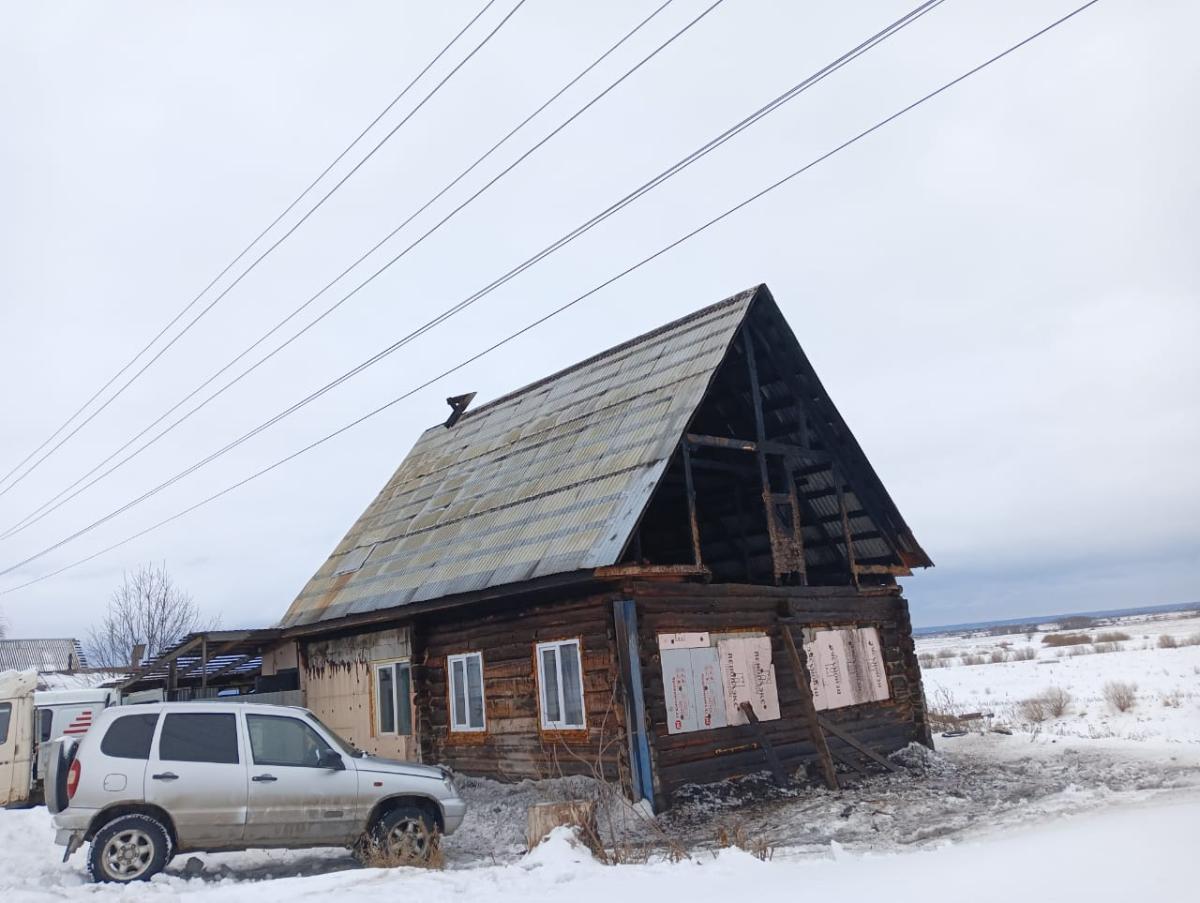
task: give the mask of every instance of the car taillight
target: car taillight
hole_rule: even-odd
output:
[[[76,758],[71,764],[68,771],[66,783],[66,788],[68,800],[72,799],[78,787],[81,771],[80,761]]]

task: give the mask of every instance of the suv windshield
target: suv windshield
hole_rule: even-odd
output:
[[[341,737],[317,718],[311,711],[305,710],[307,717],[322,729],[327,737],[344,753],[353,758],[360,758],[364,756],[363,752]]]

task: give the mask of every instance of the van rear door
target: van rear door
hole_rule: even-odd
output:
[[[7,676],[0,684],[0,806],[26,805],[30,800],[34,746],[34,717],[33,692],[36,686],[36,674],[27,672]]]

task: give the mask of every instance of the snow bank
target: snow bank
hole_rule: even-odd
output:
[[[48,841],[48,817],[43,810],[0,813],[0,897],[8,903],[47,903],[51,901],[183,901],[187,903],[269,903],[334,899],[351,903],[400,898],[432,903],[454,899],[482,899],[494,903],[598,903],[683,900],[689,903],[727,903],[753,896],[794,899],[802,888],[804,898],[872,899],[885,894],[896,903],[926,903],[932,888],[960,889],[974,901],[1012,901],[1022,887],[1039,899],[1124,901],[1152,890],[1163,903],[1192,900],[1188,865],[1194,852],[1194,828],[1200,821],[1200,799],[1193,797],[1075,817],[959,845],[945,844],[916,853],[857,855],[829,850],[820,859],[761,861],[733,849],[676,863],[607,867],[595,863],[564,829],[515,864],[445,872],[412,869],[351,869],[314,876],[254,880],[185,878],[175,874],[156,877],[150,884],[127,887],[85,885],[79,861],[63,866]],[[268,856],[261,853],[244,854],[247,861]]]

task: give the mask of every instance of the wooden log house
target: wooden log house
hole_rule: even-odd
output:
[[[815,776],[836,783],[836,773],[929,736],[908,611],[895,578],[931,565],[823,387],[766,286],[762,284],[475,409],[467,396],[451,399],[451,418],[423,434],[397,471],[290,606],[279,627],[298,648],[300,680],[310,709],[351,741],[373,753],[443,763],[465,773],[512,779],[601,771],[661,808],[681,785],[770,769],[787,776],[809,766]]]

